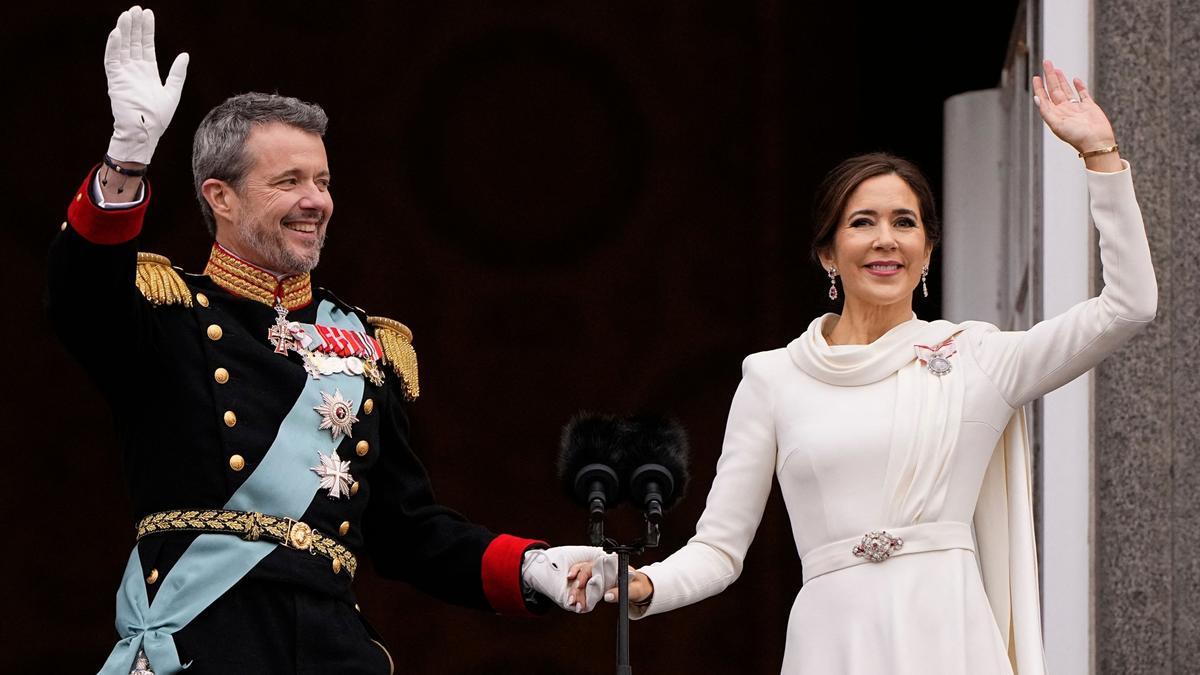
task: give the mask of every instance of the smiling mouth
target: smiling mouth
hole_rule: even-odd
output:
[[[903,266],[898,264],[870,264],[865,266],[869,270],[881,272],[890,272],[897,271]]]
[[[287,229],[296,232],[308,234],[315,234],[318,228],[318,224],[310,222],[286,222],[281,225]]]

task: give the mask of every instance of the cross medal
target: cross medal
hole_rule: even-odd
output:
[[[275,348],[275,352],[281,354],[287,354],[289,350],[295,350],[296,338],[289,329],[287,317],[288,311],[282,304],[280,298],[277,296],[274,308],[277,314],[275,324],[268,330],[268,339]]]

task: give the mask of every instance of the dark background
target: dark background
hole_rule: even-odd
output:
[[[857,152],[884,148],[916,160],[940,189],[942,101],[950,95],[997,84],[1017,2],[955,3],[745,2],[464,2],[417,3],[175,3],[156,6],[160,69],[183,49],[193,57],[181,105],[153,160],[154,201],[140,245],[191,271],[202,269],[209,243],[191,192],[190,138],[203,113],[229,95],[248,90],[276,91],[323,104],[332,119],[327,137],[337,208],[316,282],[374,313],[398,318],[415,330],[424,395],[412,409],[416,442],[443,500],[494,529],[565,544],[583,541],[583,516],[559,493],[553,467],[561,425],[578,409],[673,412],[691,432],[694,477],[689,496],[667,519],[659,559],[690,538],[713,476],[728,405],[746,353],[783,346],[829,306],[822,272],[807,256],[813,186],[838,160]],[[102,60],[105,38],[124,4],[99,1],[89,5],[33,4],[5,9],[3,60],[10,89],[3,107],[5,204],[12,211],[2,233],[9,302],[5,507],[9,527],[3,562],[6,604],[0,671],[41,665],[49,672],[94,672],[113,645],[114,592],[134,537],[108,410],[95,388],[58,346],[41,314],[45,251],[64,216],[67,200],[106,147],[111,125]],[[385,636],[402,672],[612,673],[615,613],[610,606],[586,617],[503,618],[446,606],[364,570],[356,584],[364,612]],[[778,672],[790,604],[800,586],[799,565],[785,511],[775,491],[739,582],[717,598],[633,625],[633,660],[640,673]],[[935,257],[930,299],[915,303],[921,318],[938,318],[940,277]],[[626,513],[609,530],[632,537],[636,520]],[[142,367],[137,353],[111,354],[132,372]]]

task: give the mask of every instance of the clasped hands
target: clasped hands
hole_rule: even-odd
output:
[[[605,554],[600,548],[584,546],[563,546],[527,551],[522,564],[522,578],[527,586],[548,597],[564,610],[582,614],[592,611],[601,600],[612,603],[618,600],[617,579],[617,555]],[[653,592],[653,584],[645,574],[630,568],[630,600],[639,604],[650,598]]]

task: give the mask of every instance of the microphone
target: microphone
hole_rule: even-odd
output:
[[[581,413],[571,419],[563,430],[557,466],[558,474],[567,496],[589,510],[589,518],[592,523],[601,523],[609,506],[616,506],[621,498],[620,481],[615,467],[619,466],[629,427],[626,421],[615,416]]]
[[[620,462],[620,474],[628,477],[629,499],[634,506],[644,511],[649,522],[657,526],[661,522],[663,514],[682,498],[688,479],[688,438],[682,426],[676,420],[650,415],[640,415],[631,419],[628,441]]]

